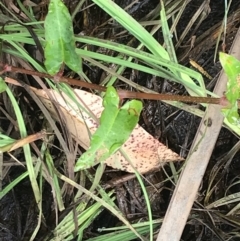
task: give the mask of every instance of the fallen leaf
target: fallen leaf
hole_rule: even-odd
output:
[[[127,155],[131,161],[131,165],[119,151],[107,159],[105,162],[108,166],[128,172],[134,172],[132,165],[141,173],[145,173],[160,167],[166,162],[183,160],[180,156],[166,147],[147,132],[141,127],[138,124],[128,139],[121,148]],[[98,126],[97,122],[85,112],[80,112],[78,107],[66,94],[62,93],[60,94],[53,90],[49,90],[56,104],[61,110],[61,117],[64,121],[66,126],[73,137],[83,148],[88,150],[90,143],[88,128],[91,133],[95,132]],[[97,118],[99,118],[103,109],[102,102],[102,98],[98,96],[82,90],[76,89],[74,91],[77,96],[79,96],[79,103],[84,106],[87,106]],[[58,121],[58,115],[54,106],[44,90],[34,89],[35,93],[39,96],[43,103],[52,115],[54,119]]]

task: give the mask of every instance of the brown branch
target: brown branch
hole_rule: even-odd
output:
[[[225,108],[231,108],[231,105],[228,100],[224,97],[219,98],[191,96],[172,95],[168,94],[161,94],[145,93],[135,92],[123,90],[117,90],[120,98],[123,99],[127,98],[155,100],[181,101],[183,102],[194,103],[200,103],[215,104],[223,106]],[[59,82],[68,83],[68,84],[87,88],[102,91],[106,91],[106,87],[95,84],[89,83],[82,80],[80,80],[58,76],[59,77],[55,77],[48,74],[35,71],[31,70],[24,69],[11,66],[0,63],[0,67],[3,67],[3,71],[0,74],[6,72],[11,72],[24,74],[28,75],[37,76],[43,78],[49,78]],[[238,102],[238,105],[240,109],[240,102]]]

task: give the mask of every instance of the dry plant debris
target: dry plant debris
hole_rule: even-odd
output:
[[[96,116],[96,120],[88,115],[85,111],[80,111],[78,106],[64,93],[60,93],[60,94],[53,90],[49,90],[52,97],[51,101],[50,99],[44,90],[34,89],[34,91],[40,98],[55,120],[59,121],[59,113],[61,113],[61,118],[71,134],[78,143],[85,149],[89,148],[90,143],[89,132],[93,134],[96,130],[98,125],[97,120],[100,116],[103,109],[102,104],[102,98],[98,96],[82,90],[76,89],[74,91],[80,104],[84,106]],[[141,173],[145,173],[160,167],[166,162],[183,160],[178,154],[173,152],[153,137],[141,127],[138,124],[129,138],[122,147],[122,151],[129,157],[132,163],[130,164],[128,160],[124,157],[120,151],[117,152],[105,161],[108,166],[128,172],[133,173],[135,168]]]

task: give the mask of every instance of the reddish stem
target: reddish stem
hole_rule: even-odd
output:
[[[179,95],[161,94],[144,93],[128,91],[124,90],[118,90],[119,97],[122,99],[128,98],[133,99],[131,98],[138,99],[160,100],[179,101],[195,103],[200,103],[215,104],[223,106],[225,108],[231,108],[231,105],[228,100],[224,97],[218,98],[206,97],[184,96]],[[54,79],[54,77],[48,74],[35,71],[31,70],[24,69],[11,66],[0,63],[0,67],[1,65],[3,67],[3,71],[1,72],[0,73],[5,72],[12,72],[30,75],[34,75],[43,78],[47,78]],[[69,83],[67,84],[83,87],[97,90],[102,91],[106,91],[106,87],[90,83],[88,83],[82,80],[78,80],[70,78],[62,77],[58,77],[60,82]],[[240,109],[240,104],[238,101],[238,105]]]

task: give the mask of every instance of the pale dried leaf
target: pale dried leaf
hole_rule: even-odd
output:
[[[145,173],[160,167],[166,162],[181,160],[180,156],[173,152],[153,137],[141,127],[138,124],[129,138],[122,147],[122,150],[127,154],[135,168],[141,173]],[[69,131],[79,144],[85,149],[89,148],[90,140],[88,130],[92,133],[94,133],[98,126],[97,122],[90,117],[84,112],[80,113],[78,108],[63,92],[61,95],[55,91],[50,90],[50,92],[59,107],[58,109],[61,113],[61,117]],[[74,91],[79,97],[79,104],[83,99],[85,107],[86,105],[98,119],[99,118],[103,109],[102,104],[102,98],[98,96],[82,90],[75,89]],[[105,161],[108,166],[128,172],[135,172],[131,165],[122,155],[119,151]],[[58,119],[58,115],[54,106],[47,95],[44,90],[35,90],[35,93],[39,96],[46,107],[57,121]],[[83,117],[85,119],[84,123]],[[87,130],[86,124],[88,126]]]

